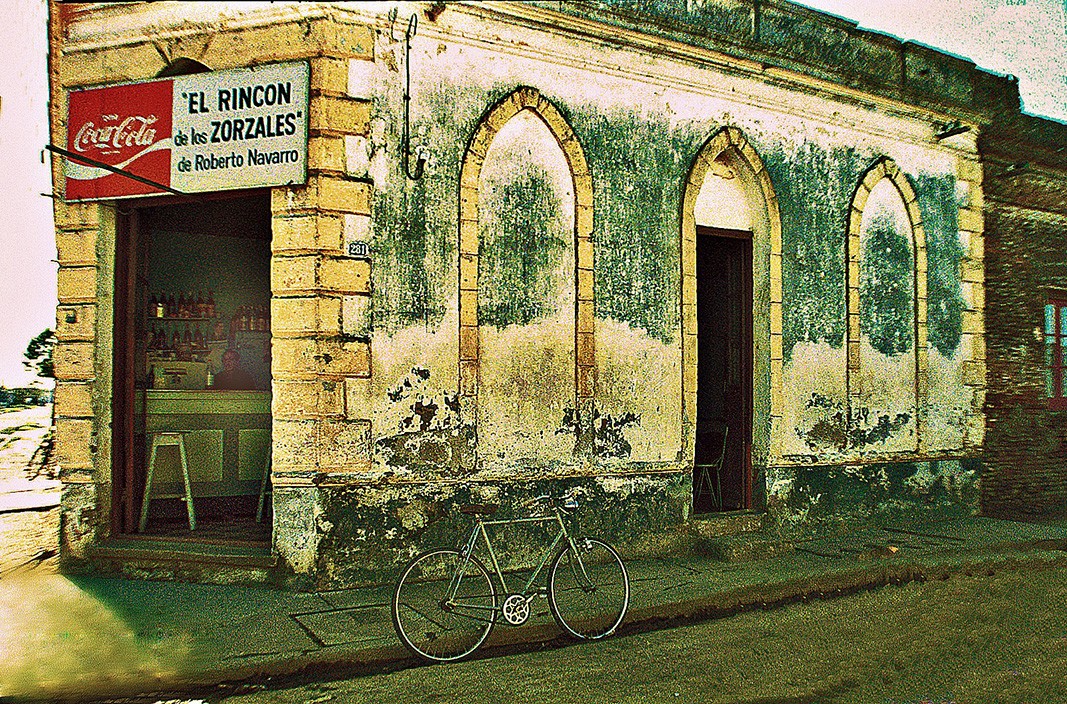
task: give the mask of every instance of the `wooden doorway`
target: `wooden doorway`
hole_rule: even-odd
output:
[[[135,348],[136,292],[143,258],[140,254],[140,211],[135,208],[116,210],[115,286],[114,291],[112,401],[112,488],[111,524],[112,536],[133,532],[137,490],[134,469],[140,458],[138,437],[143,437],[143,427],[137,429],[135,415]]]
[[[696,264],[698,341],[697,402],[694,490],[694,512],[699,513],[747,509],[751,507],[752,369],[753,344],[752,237],[751,231],[697,226]],[[721,455],[722,461],[711,484],[716,490],[708,491],[709,484],[699,474],[701,467],[714,466]]]
[[[270,192],[260,190],[182,198],[158,197],[116,209],[116,236],[113,338],[112,479],[111,531],[113,536],[260,545],[270,542],[272,502],[268,501],[271,441],[269,279],[271,229]],[[154,463],[149,448],[164,435],[179,435],[181,443],[163,443]],[[225,356],[235,363],[239,374],[221,361]],[[183,498],[188,490],[192,507]]]

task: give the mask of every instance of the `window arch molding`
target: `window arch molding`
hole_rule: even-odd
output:
[[[187,57],[178,57],[171,61],[155,75],[159,78],[210,72],[211,68],[200,62]]]
[[[595,347],[593,251],[593,187],[587,159],[574,131],[560,110],[535,87],[522,86],[494,104],[480,120],[464,152],[460,173],[458,256],[459,260],[459,365],[458,376],[464,416],[473,422],[476,416],[479,381],[478,265],[479,261],[479,198],[482,168],[494,138],[510,120],[524,110],[529,110],[540,119],[552,134],[563,151],[573,180],[575,204],[572,230],[575,246],[575,292],[576,308],[574,337],[575,351],[575,408],[582,408],[592,401],[595,384]]]
[[[769,335],[753,330],[756,347],[767,344],[767,351],[752,357],[756,366],[768,362],[769,369],[753,368],[754,400],[753,439],[755,456],[779,453],[782,406],[783,348],[782,325],[782,231],[778,203],[770,177],[760,156],[740,129],[728,125],[713,133],[696,154],[683,186],[681,241],[681,315],[683,339],[682,351],[683,451],[688,462],[694,459],[697,398],[696,230],[695,206],[706,177],[714,162],[724,160],[738,169],[753,215],[753,256],[754,292],[758,301],[766,294],[766,308],[755,312],[754,321],[764,317],[768,321]],[[762,292],[756,285],[761,279],[767,281]],[[762,374],[767,381],[759,381]]]
[[[928,396],[927,295],[927,259],[926,238],[916,192],[908,177],[891,158],[883,156],[876,160],[864,173],[850,201],[846,248],[847,276],[846,285],[846,359],[847,414],[850,437],[854,409],[860,397],[861,345],[860,283],[862,262],[861,232],[864,210],[873,189],[884,179],[890,182],[902,199],[910,226],[912,245],[914,318],[913,322],[915,366],[916,431],[919,450],[923,449],[925,433],[925,412]]]

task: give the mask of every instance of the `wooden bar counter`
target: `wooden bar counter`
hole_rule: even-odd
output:
[[[146,446],[151,443],[152,434],[158,432],[178,432],[182,434],[187,455],[194,497],[256,495],[270,456],[271,432],[271,392],[265,391],[186,390],[151,389],[138,392],[137,415],[143,414]],[[160,448],[153,484],[153,494],[180,492],[181,473],[177,448]]]

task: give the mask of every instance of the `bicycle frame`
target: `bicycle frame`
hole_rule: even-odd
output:
[[[520,592],[528,601],[537,590],[530,591],[533,585],[554,554],[561,541],[566,540],[577,556],[578,552],[568,531],[559,509],[554,509],[554,515],[500,520],[486,520],[476,517],[474,526],[464,548],[460,551],[465,559],[452,577],[446,599],[447,603],[454,603],[465,569],[474,553],[480,535],[484,541],[496,576],[506,595],[510,592],[487,530],[486,526],[513,525],[527,523],[556,523],[560,530],[542,554],[539,564],[533,571]],[[584,565],[579,558],[583,579],[589,580]],[[466,608],[487,608],[474,605],[465,605]]]

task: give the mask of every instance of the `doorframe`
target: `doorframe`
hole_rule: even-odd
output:
[[[145,210],[172,205],[193,204],[222,200],[233,200],[271,191],[263,188],[253,188],[185,195],[156,195],[138,200],[134,203],[123,201],[114,202],[115,222],[112,341],[111,469],[112,483],[110,527],[113,536],[133,536],[141,508],[145,467],[141,467],[140,478],[137,471],[137,445],[135,413],[137,393],[135,376],[136,334],[136,297],[139,293],[137,277],[142,264]]]
[[[136,498],[134,458],[135,443],[134,428],[135,381],[134,370],[136,345],[134,340],[136,307],[133,298],[136,294],[136,248],[140,238],[140,210],[135,207],[127,210],[116,208],[113,307],[112,368],[112,485],[111,527],[113,535],[122,535],[132,532]]]
[[[741,323],[746,332],[742,340],[742,385],[744,389],[742,418],[745,431],[743,439],[741,479],[742,505],[739,510],[749,510],[753,509],[752,500],[753,470],[752,453],[754,426],[754,407],[755,385],[754,353],[755,337],[753,309],[755,303],[754,280],[754,233],[750,230],[745,230],[699,225],[695,226],[696,238],[707,237],[736,240],[747,242],[747,259],[745,263],[743,299],[740,303],[742,316]],[[698,400],[700,393],[700,379],[698,374],[696,387]],[[693,420],[695,428],[699,431],[699,419],[695,416]],[[697,330],[697,349],[699,355],[700,335]],[[699,319],[699,299],[697,299],[697,319]],[[698,280],[701,272],[695,270]]]
[[[715,161],[728,166],[738,179],[749,209],[751,229],[753,233],[753,380],[752,470],[751,503],[753,511],[766,511],[767,490],[765,484],[768,467],[780,463],[784,437],[783,406],[784,341],[783,336],[783,259],[781,218],[772,178],[756,149],[741,129],[728,125],[715,130],[693,154],[688,171],[679,184],[679,239],[681,278],[679,308],[681,323],[681,457],[692,469],[695,447],[696,383],[695,260],[696,234],[696,204],[707,175]]]

